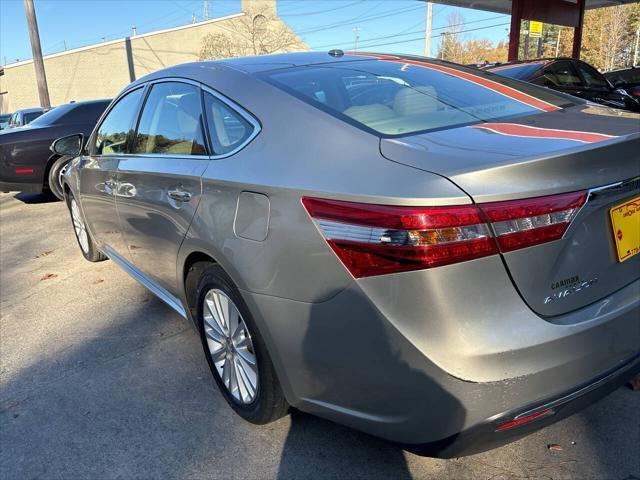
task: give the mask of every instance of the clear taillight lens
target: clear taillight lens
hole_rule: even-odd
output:
[[[532,199],[472,205],[433,207],[414,207],[379,205],[303,197],[302,202],[308,213],[315,221],[328,243],[353,276],[357,278],[375,275],[430,268],[466,261],[554,240],[561,238],[569,224],[586,199],[586,193],[581,192]]]
[[[498,241],[500,251],[506,252],[562,238],[569,225],[579,210],[585,202],[587,196],[587,192],[575,192],[564,194],[521,200],[479,204],[479,206],[486,215],[492,226]]]

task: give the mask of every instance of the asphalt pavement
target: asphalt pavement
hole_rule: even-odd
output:
[[[640,393],[623,387],[588,409],[517,442],[483,454],[451,460],[429,459],[407,453],[383,441],[307,414],[295,413],[267,426],[251,426],[233,413],[217,390],[206,363],[197,335],[190,325],[111,262],[92,264],[84,260],[75,241],[65,205],[44,195],[5,193],[0,195],[0,479],[62,479],[199,478],[242,479],[388,478],[395,479],[598,479],[640,479]]]

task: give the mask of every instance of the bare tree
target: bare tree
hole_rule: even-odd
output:
[[[203,39],[199,57],[203,59],[215,59],[249,55],[259,55],[307,49],[303,42],[279,19],[265,12],[255,10],[246,12],[243,16],[233,19],[223,32],[206,35]]]

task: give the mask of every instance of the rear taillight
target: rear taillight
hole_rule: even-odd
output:
[[[355,278],[437,267],[513,250],[561,238],[586,197],[584,192],[531,199],[474,205],[434,207],[414,207],[379,205],[303,197],[302,202],[310,216],[314,219],[328,243]]]
[[[479,206],[486,215],[491,224],[499,245],[500,251],[506,252],[560,239],[586,199],[586,192],[573,192],[575,193],[564,194],[520,200],[480,204]]]
[[[472,205],[448,207],[409,207],[376,205],[328,200],[304,197],[302,201],[309,214],[313,217],[329,244],[355,278],[435,267],[486,256],[497,253],[496,244],[478,208]]]

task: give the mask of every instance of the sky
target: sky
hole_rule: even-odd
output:
[[[424,50],[424,35],[426,20],[426,3],[414,0],[278,0],[277,7],[279,16],[314,50],[328,50],[332,48],[354,49],[355,35],[354,28],[358,29],[360,50],[422,54]],[[138,34],[174,27],[191,23],[194,16],[198,21],[203,19],[204,0],[34,0],[39,27],[42,50],[45,55],[79,47],[129,36],[134,25]],[[455,11],[462,15],[464,38],[487,38],[495,42],[507,37],[509,16],[493,13],[434,4],[431,54],[435,55],[440,36],[447,24],[448,17]],[[0,0],[0,64],[5,64],[32,58],[24,9],[22,0]],[[209,19],[240,12],[240,0],[209,0]]]

